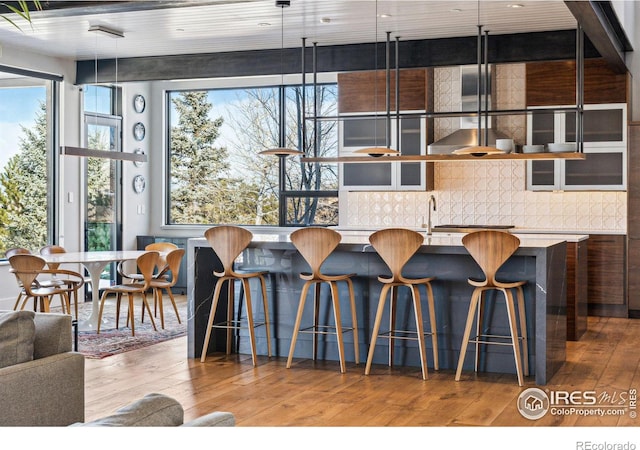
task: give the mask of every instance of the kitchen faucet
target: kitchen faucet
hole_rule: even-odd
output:
[[[434,196],[435,195],[430,195],[428,202],[428,208],[427,231],[427,235],[431,235],[432,233],[432,227],[431,210],[436,211],[436,200]]]

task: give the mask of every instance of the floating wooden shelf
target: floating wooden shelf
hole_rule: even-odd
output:
[[[467,154],[460,155],[452,154],[409,155],[385,156],[374,157],[368,156],[321,157],[305,157],[301,158],[301,162],[311,163],[315,162],[326,163],[370,163],[393,162],[420,162],[425,161],[429,162],[436,161],[472,161],[495,160],[543,160],[564,159],[579,160],[587,158],[584,153],[574,152],[566,153],[529,153],[489,154],[478,156]]]

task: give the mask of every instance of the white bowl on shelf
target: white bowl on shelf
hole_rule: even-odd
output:
[[[540,153],[544,152],[544,145],[523,145],[522,150],[523,153]]]
[[[568,152],[574,152],[578,149],[575,143],[549,143],[547,146],[549,152],[557,153]]]

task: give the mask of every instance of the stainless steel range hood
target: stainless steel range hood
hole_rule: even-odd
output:
[[[477,145],[478,142],[484,142],[484,128],[482,131],[480,141],[478,139],[478,132],[477,128],[469,128],[465,129],[460,129],[428,146],[428,154],[449,154],[458,149],[471,146]],[[505,135],[492,128],[487,129],[488,145],[491,146],[496,146],[496,139],[509,138]]]
[[[489,146],[495,146],[497,140],[509,137],[492,128],[491,117],[463,117],[460,118],[460,129],[433,143],[428,146],[428,154],[449,154],[458,149],[471,146],[477,145],[481,142],[485,143],[484,136],[485,129],[487,132],[488,141],[486,141]],[[478,88],[484,93],[484,77],[479,77],[478,66],[460,66],[461,92],[461,111],[477,112],[480,108],[478,106]],[[489,88],[487,99],[481,94],[481,101],[491,103],[491,92]],[[478,120],[482,120],[481,132],[480,141],[478,138]],[[488,87],[492,85],[489,72],[489,76]],[[488,126],[485,126],[484,120],[488,120]]]

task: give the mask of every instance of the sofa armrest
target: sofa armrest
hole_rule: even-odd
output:
[[[0,369],[0,426],[63,426],[84,421],[84,356],[74,352],[67,352],[38,359]]]
[[[36,328],[34,347],[34,359],[37,359],[56,354],[72,351],[73,338],[72,329],[72,317],[66,314],[46,313],[36,313],[34,317]]]
[[[86,423],[76,423],[72,426],[93,427],[160,427],[177,426],[183,424],[183,408],[177,400],[163,394],[157,393],[152,393],[146,395],[142,398],[119,409],[112,414]]]
[[[231,427],[235,426],[235,417],[232,413],[228,412],[222,412],[216,411],[197,418],[187,422],[181,426],[188,427]]]

